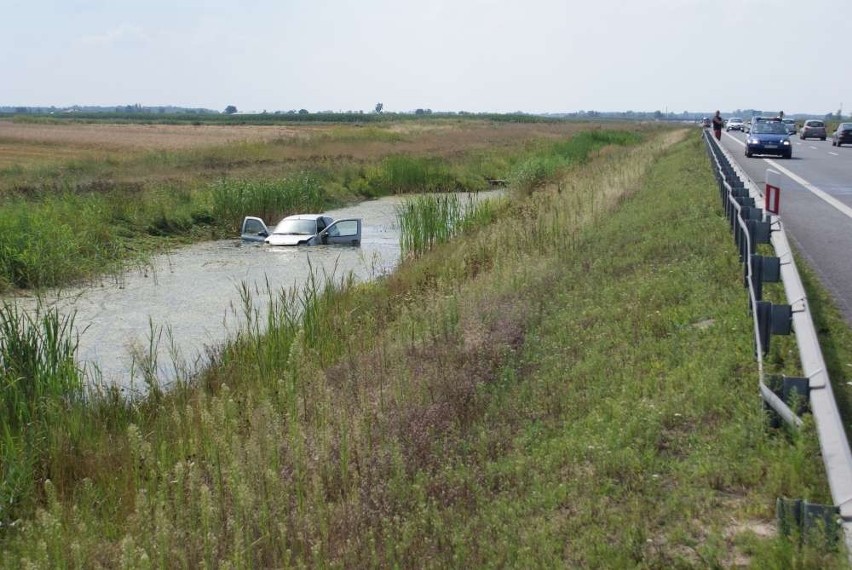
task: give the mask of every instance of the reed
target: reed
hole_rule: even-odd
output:
[[[294,213],[321,211],[327,204],[323,193],[321,181],[315,175],[304,173],[297,176],[276,180],[244,180],[222,179],[212,184],[210,188],[211,209],[213,217],[237,232],[244,215],[250,214],[258,216],[268,221],[275,221],[282,216]]]
[[[490,221],[494,206],[488,201],[480,201],[476,195],[467,195],[464,201],[458,194],[429,194],[405,200],[397,209],[397,219],[400,230],[400,243],[402,255],[417,257],[430,250],[437,244],[447,242],[466,228],[470,228],[478,224],[485,224]]]
[[[0,515],[0,524],[9,521],[22,500],[31,499],[33,483],[41,476],[42,466],[48,463],[51,434],[62,431],[71,410],[80,406],[84,396],[83,373],[75,361],[78,339],[73,323],[75,317],[60,315],[56,309],[43,307],[40,303],[32,314],[21,309],[14,303],[3,301],[0,305],[0,415]]]

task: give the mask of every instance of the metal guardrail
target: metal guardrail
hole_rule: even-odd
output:
[[[738,245],[754,324],[755,352],[758,369],[760,394],[766,404],[788,424],[797,427],[801,425],[802,408],[790,409],[790,402],[807,401],[815,421],[821,452],[834,505],[825,508],[833,515],[827,517],[825,512],[817,518],[828,521],[838,515],[849,559],[852,563],[852,453],[835,399],[809,309],[808,302],[780,217],[757,206],[763,197],[759,189],[731,159],[727,151],[705,130],[704,137],[719,187],[719,192]],[[804,378],[766,376],[763,361],[773,334],[795,333]],[[773,304],[762,300],[762,282],[782,281],[788,305]],[[757,243],[770,243],[774,250],[776,257],[756,255]],[[779,500],[779,516],[788,510]],[[798,522],[803,525],[802,514],[801,507],[796,516]]]

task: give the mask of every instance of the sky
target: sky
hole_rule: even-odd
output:
[[[0,0],[0,106],[132,105],[201,107],[220,111],[232,104],[241,112],[284,111],[373,111],[379,102],[390,112],[435,111],[557,113],[582,111],[693,112],[745,109],[821,114],[852,110],[852,57],[848,48],[852,1],[843,0],[364,0]]]

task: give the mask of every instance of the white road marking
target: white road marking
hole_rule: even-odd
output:
[[[794,173],[780,165],[776,161],[769,159],[765,159],[765,161],[781,172],[804,187],[818,197],[851,219],[852,219],[852,209],[838,200]]]
[[[762,159],[779,171],[798,183],[819,198],[823,200],[843,214],[852,219],[852,209],[835,198],[779,164],[775,160],[769,159]],[[728,136],[745,148],[745,143],[730,135]]]

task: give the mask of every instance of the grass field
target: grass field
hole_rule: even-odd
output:
[[[448,241],[431,240],[389,277],[361,286],[344,280],[298,291],[269,291],[275,301],[268,314],[253,315],[270,327],[267,335],[251,323],[198,382],[133,403],[107,397],[84,407],[69,405],[37,434],[44,447],[13,518],[3,519],[0,567],[188,567],[332,567],[693,568],[749,566],[759,568],[846,568],[845,555],[812,540],[778,539],[773,526],[776,497],[802,497],[818,503],[829,500],[812,423],[796,434],[770,429],[760,405],[741,273],[701,142],[684,131],[646,131],[639,139],[619,133],[555,141],[546,152],[507,159],[506,177],[519,183],[506,201],[488,211],[489,224],[468,227]]]

